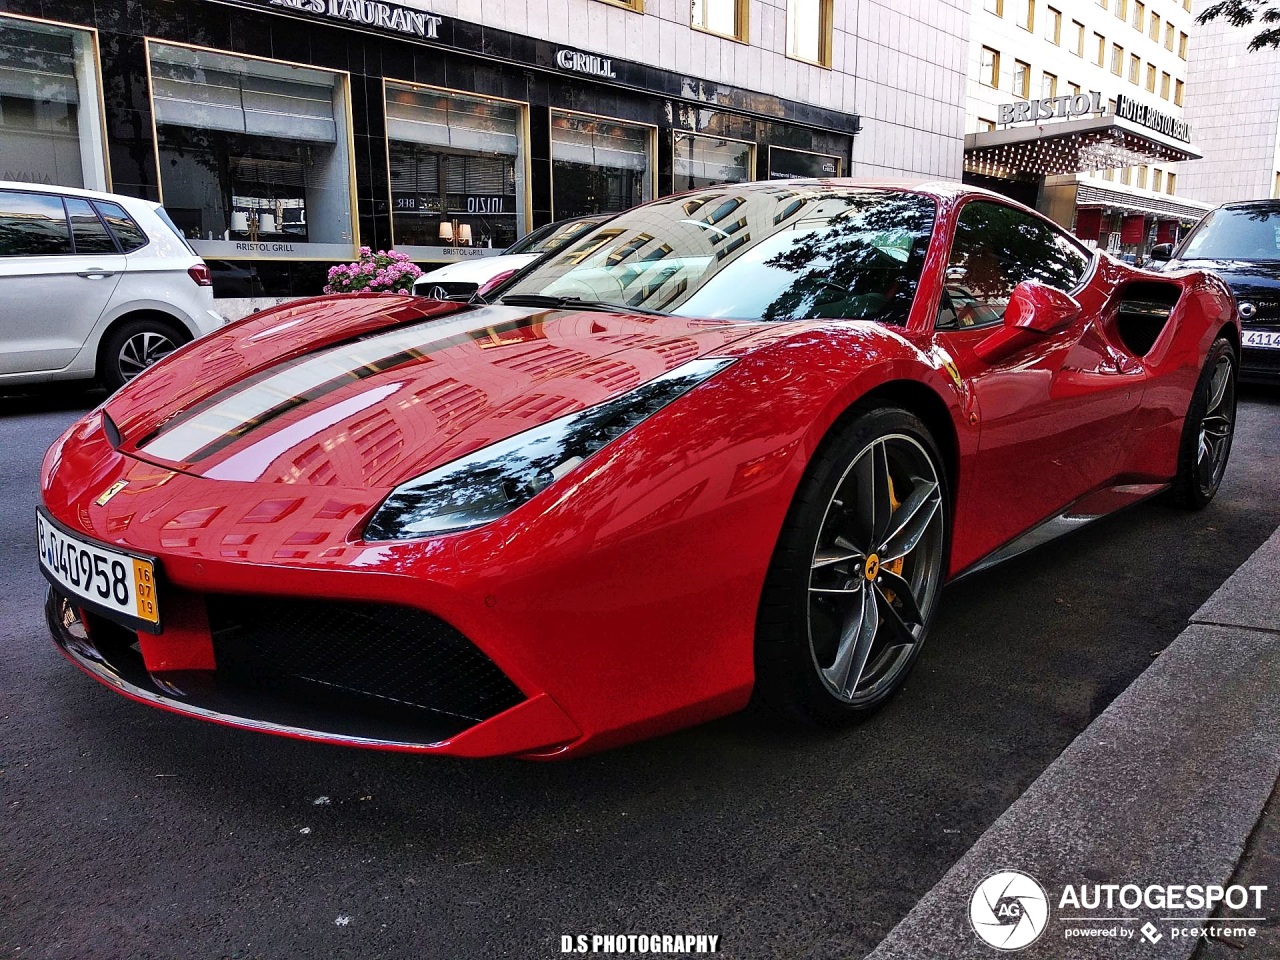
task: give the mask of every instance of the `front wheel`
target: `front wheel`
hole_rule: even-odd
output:
[[[1232,444],[1236,414],[1236,356],[1232,344],[1225,338],[1218,338],[1211,347],[1191,400],[1183,430],[1178,461],[1178,472],[1170,490],[1170,499],[1175,505],[1189,509],[1202,509],[1214,498],[1224,475]]]
[[[905,410],[883,406],[859,412],[825,444],[808,469],[784,526],[767,576],[756,630],[756,695],[772,707],[805,720],[832,724],[860,718],[878,708],[900,687],[919,655],[932,618],[945,571],[948,501],[945,475],[938,449],[923,422]]]

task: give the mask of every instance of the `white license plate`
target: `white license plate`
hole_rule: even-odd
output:
[[[1247,346],[1274,349],[1280,349],[1280,332],[1266,331],[1252,331],[1246,330],[1243,334],[1243,345]]]
[[[67,594],[88,601],[87,605],[116,615],[131,625],[152,632],[158,629],[160,621],[156,588],[155,561],[113,550],[68,534],[37,512],[37,528],[40,566],[47,576]]]

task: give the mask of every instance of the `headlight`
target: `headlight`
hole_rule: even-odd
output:
[[[397,487],[379,507],[365,529],[366,540],[410,539],[477,527],[504,516],[669,403],[734,362],[730,357],[693,360],[612,400],[531,429],[470,454]]]

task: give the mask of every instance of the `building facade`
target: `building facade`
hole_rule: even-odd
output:
[[[1194,20],[1190,0],[973,0],[967,83],[965,179],[1008,193],[1044,212],[1091,244],[1140,259],[1154,242],[1171,239],[1202,216],[1208,205],[1190,197],[1180,179],[1178,162],[1199,156],[1199,131],[1186,121],[1187,78]]]
[[[101,188],[162,201],[175,223],[213,269],[218,298],[247,305],[320,292],[329,265],[354,257],[360,246],[400,249],[424,264],[495,254],[531,229],[566,216],[619,210],[658,196],[711,184],[802,176],[959,176],[963,125],[963,76],[968,24],[967,0],[914,0],[889,6],[869,0],[424,0],[99,0],[95,3],[0,0],[0,178]]]
[[[1239,28],[1219,19],[1197,28],[1190,56],[1190,82],[1187,89],[1185,113],[1203,147],[1203,159],[1180,164],[1179,181],[1190,196],[1215,204],[1280,196],[1280,50],[1273,48],[1250,52],[1247,45],[1260,26]]]

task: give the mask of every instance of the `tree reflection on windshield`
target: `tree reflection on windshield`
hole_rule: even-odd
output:
[[[813,318],[866,319],[905,323],[917,286],[935,219],[934,200],[908,192],[853,188],[783,186],[749,190],[727,185],[650,204],[623,214],[572,243],[557,257],[504,291],[513,295],[537,294],[607,302],[701,318],[785,320]]]
[[[1212,212],[1196,229],[1180,257],[1185,260],[1205,259],[1210,260],[1280,260],[1280,209],[1256,208],[1221,208]]]

